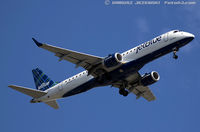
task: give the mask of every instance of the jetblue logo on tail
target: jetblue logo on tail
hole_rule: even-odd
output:
[[[42,72],[43,71],[38,68],[32,70],[34,80],[36,87],[36,89],[44,91],[51,87],[55,85],[55,84],[47,75]]]
[[[48,83],[42,83],[38,88],[39,90],[43,88],[44,87],[48,86],[50,82],[46,82]]]

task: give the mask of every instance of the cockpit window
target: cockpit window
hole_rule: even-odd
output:
[[[179,30],[175,30],[173,33],[179,32]]]

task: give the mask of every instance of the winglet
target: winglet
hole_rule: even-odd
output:
[[[38,47],[41,47],[43,44],[37,41],[36,39],[32,38],[32,39]]]

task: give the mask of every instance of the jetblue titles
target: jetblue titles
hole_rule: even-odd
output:
[[[159,36],[155,38],[140,45],[136,48],[136,54],[142,49],[146,48],[147,47],[160,41],[161,41],[161,36]]]

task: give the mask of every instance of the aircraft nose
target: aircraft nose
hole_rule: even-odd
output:
[[[196,36],[191,33],[186,32],[185,35],[186,37],[192,40],[195,38],[195,37]]]

